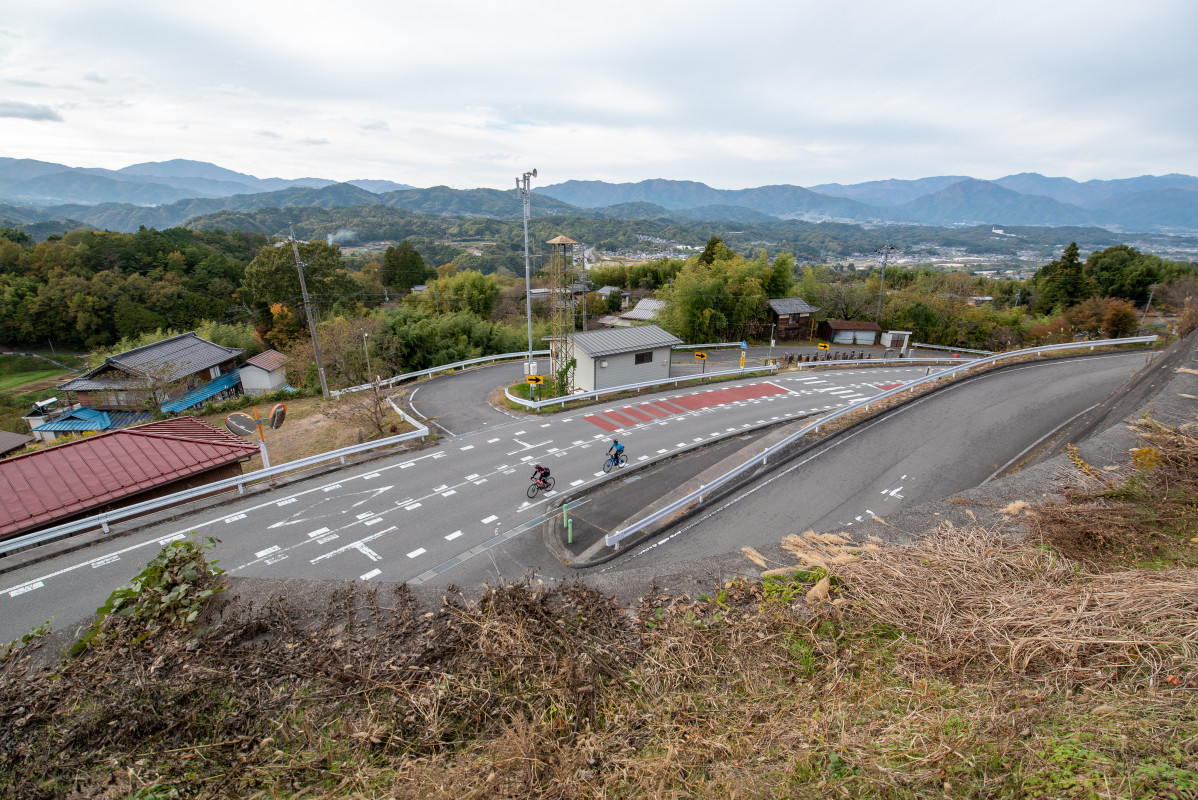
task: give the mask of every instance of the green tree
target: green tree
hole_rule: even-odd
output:
[[[1041,313],[1046,313],[1055,309],[1063,309],[1074,305],[1094,295],[1093,282],[1087,274],[1079,256],[1078,246],[1075,241],[1065,249],[1061,258],[1041,268],[1033,280],[1041,292],[1034,309]]]
[[[245,270],[245,287],[254,303],[267,305],[282,303],[291,307],[298,307],[302,302],[301,286],[292,248],[285,241],[282,246],[267,246],[262,248]],[[339,245],[321,242],[299,244],[300,257],[304,264],[305,281],[309,295],[315,306],[331,307],[338,299],[353,292],[354,285],[342,265]]]
[[[385,253],[380,278],[384,285],[409,292],[412,286],[424,283],[430,272],[421,255],[413,247],[406,238],[397,246],[388,247]]]

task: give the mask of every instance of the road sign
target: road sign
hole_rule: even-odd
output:
[[[275,405],[270,414],[269,420],[269,424],[272,429],[280,429],[286,417],[286,406],[281,403]]]
[[[740,347],[742,351],[747,349],[747,341],[743,340],[741,341]]]
[[[695,352],[694,357],[699,360],[706,360],[707,354],[703,352]]]
[[[228,416],[225,421],[226,426],[230,431],[239,436],[246,437],[254,435],[257,431],[257,421],[249,415],[241,412],[236,412]]]
[[[531,385],[540,385],[544,383],[544,378],[540,376],[536,375],[527,375],[526,378],[527,383]]]
[[[828,350],[829,348],[829,344],[825,343],[820,343],[816,345],[818,346],[817,347],[822,350]]]
[[[740,357],[740,367],[743,368],[745,364],[745,351],[742,351]]]

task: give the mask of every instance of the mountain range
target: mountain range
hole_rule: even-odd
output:
[[[940,176],[909,180],[885,180],[846,185],[832,183],[814,186],[774,185],[732,190],[716,189],[699,182],[659,179],[628,183],[571,180],[534,189],[533,214],[600,218],[724,221],[748,223],[784,219],[877,225],[900,224],[951,226],[983,224],[1037,226],[1087,225],[1125,232],[1198,234],[1198,177],[1178,174],[1080,182],[1067,178],[1023,173],[989,181],[963,176]],[[117,170],[82,168],[28,159],[0,158],[0,218],[20,223],[45,219],[72,219],[99,228],[121,231],[177,226],[194,217],[221,211],[251,211],[267,208],[381,205],[443,215],[518,218],[523,211],[517,193],[492,189],[457,190],[442,186],[421,189],[387,180],[363,179],[340,183],[322,178],[264,179],[203,162],[180,159],[136,164]]]

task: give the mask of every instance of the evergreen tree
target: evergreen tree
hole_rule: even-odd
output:
[[[406,291],[417,285],[424,283],[430,272],[419,252],[417,252],[406,238],[397,246],[388,248],[385,253],[380,279],[384,285]]]

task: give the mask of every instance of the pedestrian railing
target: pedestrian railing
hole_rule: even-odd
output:
[[[75,534],[99,528],[108,533],[110,524],[143,514],[205,497],[235,488],[243,495],[247,485],[269,479],[275,476],[337,460],[344,466],[346,456],[394,445],[429,436],[428,428],[407,414],[388,398],[387,402],[403,419],[415,427],[414,431],[374,441],[359,444],[229,478],[109,511],[0,542],[0,555]]]
[[[770,457],[782,451],[809,433],[818,432],[820,428],[833,420],[864,408],[868,410],[871,405],[885,399],[905,392],[910,393],[920,386],[946,377],[953,378],[960,372],[1017,357],[1064,350],[1090,349],[1105,346],[1150,343],[1156,341],[1158,336],[1147,336],[1054,345],[1018,350],[973,360],[955,362],[956,366],[908,383],[874,396],[858,400],[811,423],[724,474],[658,511],[632,523],[624,528],[606,535],[605,545],[618,549],[620,541],[693,504],[701,504],[706,496],[760,464],[765,465]],[[914,359],[897,359],[909,364]]]

